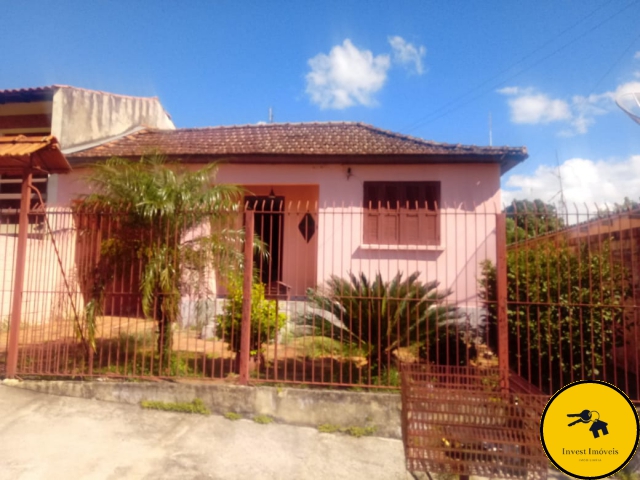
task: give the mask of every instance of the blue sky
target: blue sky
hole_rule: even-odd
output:
[[[568,202],[613,202],[640,197],[640,128],[616,107],[613,100],[624,91],[640,91],[640,0],[434,1],[375,2],[371,1],[262,2],[200,1],[48,1],[5,2],[2,9],[0,89],[62,84],[139,96],[158,96],[178,127],[249,124],[267,120],[270,106],[276,122],[357,121],[435,141],[486,145],[489,141],[489,118],[491,114],[494,145],[528,146],[531,158],[502,178],[506,199],[528,197],[558,200],[557,159]]]

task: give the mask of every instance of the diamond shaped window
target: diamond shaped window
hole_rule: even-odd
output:
[[[310,213],[306,213],[299,224],[298,228],[303,237],[307,243],[312,239],[314,235],[316,230],[316,226],[315,221],[313,217]]]

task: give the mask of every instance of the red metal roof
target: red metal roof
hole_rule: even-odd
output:
[[[14,175],[23,173],[25,169],[49,173],[66,173],[70,171],[71,167],[59,147],[57,139],[53,136],[37,137],[28,137],[20,135],[18,136],[0,136],[0,174]]]
[[[392,132],[361,123],[331,123],[300,123],[268,124],[179,129],[175,130],[143,130],[87,150],[69,154],[70,161],[75,164],[113,156],[138,157],[153,150],[194,163],[211,161],[216,158],[223,158],[233,163],[389,163],[393,164],[412,163],[501,163],[505,171],[528,157],[525,147],[485,147],[439,143]]]

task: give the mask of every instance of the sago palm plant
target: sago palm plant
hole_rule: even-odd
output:
[[[181,292],[187,278],[196,283],[188,286],[192,291],[204,288],[198,277],[215,269],[216,273],[224,275],[232,270],[240,268],[243,231],[233,227],[233,219],[238,213],[242,191],[238,186],[214,184],[217,164],[210,164],[196,171],[188,171],[182,165],[168,163],[163,156],[155,154],[133,161],[114,157],[93,167],[87,181],[94,191],[80,200],[75,206],[79,218],[94,219],[78,223],[85,226],[84,234],[90,234],[89,229],[99,229],[102,235],[96,260],[84,274],[85,285],[89,286],[89,297],[86,308],[88,331],[92,331],[97,316],[101,314],[105,290],[117,272],[133,263],[140,265],[140,290],[143,313],[158,322],[158,353],[168,361],[171,348],[171,326],[179,317]]]
[[[309,290],[308,298],[318,309],[307,314],[303,320],[306,325],[314,326],[317,334],[330,337],[346,343],[366,346],[369,352],[368,359],[370,366],[375,370],[389,366],[393,354],[399,348],[414,345],[436,345],[447,324],[456,322],[460,317],[459,309],[454,305],[447,304],[447,299],[452,290],[438,290],[439,282],[433,281],[424,283],[419,280],[420,273],[416,272],[403,279],[403,273],[398,273],[389,281],[384,281],[379,272],[371,282],[363,272],[358,275],[350,273],[348,279],[332,275],[323,289]]]

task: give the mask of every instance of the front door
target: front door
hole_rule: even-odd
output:
[[[267,291],[273,286],[282,281],[282,260],[284,225],[284,196],[250,196],[245,198],[245,205],[255,212],[254,217],[255,233],[263,243],[267,256],[259,252],[254,254],[254,266],[258,271],[261,282],[267,285]]]

